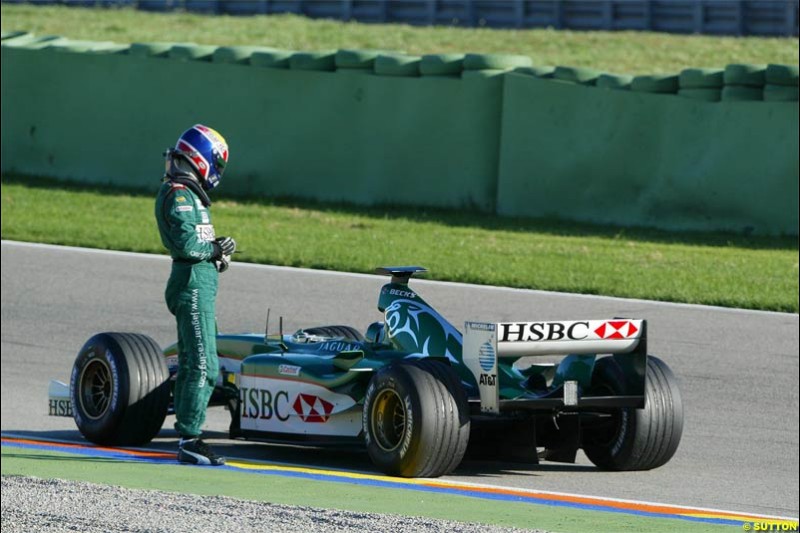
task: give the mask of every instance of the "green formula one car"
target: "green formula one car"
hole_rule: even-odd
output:
[[[459,465],[468,447],[512,460],[574,462],[580,448],[597,467],[613,470],[647,470],[663,465],[672,457],[681,440],[683,411],[676,380],[665,362],[647,354],[646,321],[627,319],[492,323],[466,322],[462,334],[408,286],[411,276],[425,269],[418,267],[390,267],[377,270],[393,278],[380,289],[378,305],[384,319],[369,326],[365,335],[350,326],[327,326],[304,329],[290,335],[237,334],[217,336],[221,374],[211,405],[226,405],[231,413],[230,437],[282,443],[364,444],[375,466],[387,474],[408,477],[434,477],[449,473]],[[142,445],[157,436],[171,407],[171,384],[177,369],[177,346],[162,349],[148,336],[126,333],[101,333],[88,340],[76,359],[69,387],[53,381],[50,392],[50,414],[73,416],[81,433],[91,442],[107,445]]]

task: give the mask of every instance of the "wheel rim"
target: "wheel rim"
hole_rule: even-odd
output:
[[[83,369],[79,382],[79,399],[82,413],[88,418],[94,420],[101,418],[109,409],[113,392],[113,377],[108,363],[102,359],[94,359]]]
[[[392,389],[385,389],[378,394],[372,408],[371,419],[372,433],[378,446],[384,451],[389,452],[396,450],[402,444],[407,428],[405,406],[397,392]]]

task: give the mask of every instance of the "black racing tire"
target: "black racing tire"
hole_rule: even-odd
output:
[[[449,413],[448,416],[455,416],[456,422],[455,431],[450,431],[444,436],[448,439],[442,444],[447,447],[442,453],[451,459],[444,465],[442,475],[446,475],[456,469],[461,462],[468,446],[470,433],[470,416],[468,398],[459,376],[449,364],[435,359],[424,358],[416,361],[416,365],[429,373],[442,383],[454,401],[445,403],[450,409],[455,408],[455,413]]]
[[[400,363],[383,368],[370,381],[365,397],[362,421],[367,451],[374,464],[386,474],[403,477],[439,477],[452,469],[455,462],[454,456],[462,446],[458,439],[461,432],[458,403],[448,391],[448,387],[428,371],[417,364]]]
[[[361,342],[365,340],[363,335],[359,331],[352,327],[339,325],[332,325],[330,326],[322,326],[310,328],[307,328],[303,330],[306,334],[324,337],[339,338],[350,341]]]
[[[130,446],[146,444],[156,436],[164,423],[171,397],[169,373],[164,356],[157,343],[145,335],[128,333],[100,333],[88,340],[78,354],[72,370],[70,390],[74,419],[82,435],[88,440],[97,444]]]
[[[648,356],[645,391],[645,407],[641,409],[631,408],[618,408],[611,412],[610,423],[601,426],[584,428],[582,447],[587,456],[595,465],[604,470],[621,471],[649,470],[663,465],[669,461],[677,449],[681,439],[683,426],[683,406],[676,379],[667,365],[656,357]],[[593,376],[592,387],[596,393],[625,394],[625,376],[618,362],[612,356],[597,360]]]

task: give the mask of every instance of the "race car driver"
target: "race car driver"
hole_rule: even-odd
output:
[[[155,202],[155,215],[161,239],[172,258],[172,267],[165,294],[168,309],[176,317],[178,337],[178,371],[174,389],[175,427],[180,436],[177,460],[183,463],[218,466],[225,463],[224,457],[219,456],[200,438],[209,400],[215,386],[219,371],[216,343],[215,305],[219,273],[226,271],[237,245],[232,237],[216,237],[211,220],[209,191],[218,186],[228,159],[228,148],[225,139],[211,128],[198,124],[183,133],[174,147],[166,151],[166,172]]]

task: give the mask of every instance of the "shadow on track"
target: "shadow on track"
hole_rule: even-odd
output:
[[[372,463],[365,449],[357,447],[318,447],[267,443],[249,440],[231,440],[223,431],[206,431],[202,437],[214,447],[216,452],[231,460],[260,462],[302,468],[345,471],[371,475],[383,475]],[[560,472],[567,474],[578,474],[601,473],[599,469],[588,465],[551,463],[541,464],[508,461],[497,458],[470,458],[469,453],[462,463],[450,476],[486,481],[493,479],[499,480],[508,475],[536,477],[547,473]],[[42,442],[53,441],[60,443],[93,446],[76,430],[36,431],[24,430],[18,431],[10,430],[3,433],[5,437],[25,438]],[[164,429],[148,445],[131,449],[154,452],[173,453],[177,451],[178,435],[174,430]],[[55,460],[64,459],[58,456],[30,455],[10,452],[4,455],[20,458]],[[89,462],[119,463],[125,460],[93,457],[84,457]]]

